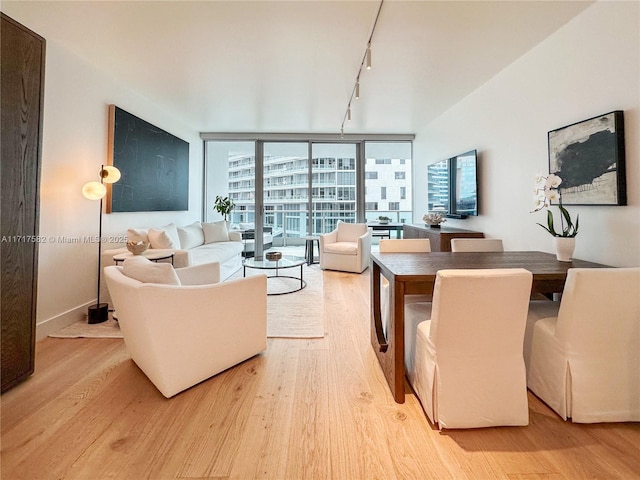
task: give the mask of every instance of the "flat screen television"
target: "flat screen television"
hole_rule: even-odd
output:
[[[476,150],[472,150],[429,165],[427,173],[428,181],[428,212],[440,212],[451,218],[464,218],[478,215],[478,181],[477,170],[478,166]]]

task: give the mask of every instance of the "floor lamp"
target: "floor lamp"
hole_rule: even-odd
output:
[[[100,182],[94,181],[86,183],[82,189],[82,193],[87,199],[100,201],[99,214],[98,256],[98,268],[97,289],[96,304],[88,306],[88,323],[93,324],[102,323],[108,319],[108,303],[100,303],[101,262],[102,221],[102,200],[107,191],[105,183],[110,184],[118,181],[121,175],[119,170],[115,167],[102,165],[99,173],[100,177]]]

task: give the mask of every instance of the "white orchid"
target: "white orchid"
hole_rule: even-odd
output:
[[[574,226],[569,213],[562,205],[562,200],[559,188],[562,182],[562,178],[557,175],[552,173],[545,177],[539,173],[535,176],[535,191],[534,208],[531,213],[539,211],[550,206],[552,202],[557,202],[561,215],[561,223],[562,231],[557,233],[554,227],[553,215],[550,210],[547,213],[547,226],[537,223],[552,235],[558,237],[574,237],[578,234],[579,219],[578,215]]]
[[[545,185],[547,188],[558,189],[561,183],[562,183],[562,179],[558,176],[555,174],[549,174],[546,179]]]

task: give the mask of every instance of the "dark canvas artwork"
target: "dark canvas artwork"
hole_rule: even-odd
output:
[[[110,123],[109,140],[112,154],[110,162],[121,171],[122,176],[119,182],[113,184],[109,213],[116,212],[177,211],[188,211],[189,152],[189,143],[111,104],[110,109]]]
[[[623,111],[615,111],[552,131],[548,133],[549,156],[549,172],[559,175],[563,179],[560,190],[563,205],[626,205],[626,191]]]

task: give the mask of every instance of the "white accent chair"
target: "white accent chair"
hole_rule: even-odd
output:
[[[451,240],[451,252],[500,252],[504,251],[502,239],[471,238],[455,238]]]
[[[527,364],[529,389],[563,418],[579,423],[640,421],[640,268],[617,268],[585,269],[569,269],[561,302],[531,302],[525,342],[525,359]]]
[[[397,253],[431,253],[430,239],[381,239],[379,245],[379,251],[382,253],[388,252]],[[381,295],[380,299],[381,305],[381,314],[383,331],[386,338],[387,332],[391,305],[390,302],[390,292],[388,280],[382,275],[381,282]],[[405,304],[417,302],[431,302],[431,295],[405,295]]]
[[[523,356],[523,342],[533,274],[523,269],[477,269],[473,270],[440,270],[437,275],[432,303],[414,303],[405,306],[405,349],[416,352],[407,366],[407,375],[429,419],[440,428],[471,428],[501,426],[527,425],[529,421],[525,366]]]
[[[357,273],[361,273],[369,266],[371,249],[372,233],[371,229],[364,223],[348,223],[339,221],[336,228],[332,231],[326,234],[320,236],[319,242],[320,252],[320,267],[324,270],[333,270]]]
[[[164,396],[168,398],[265,350],[266,346],[267,285],[265,275],[258,275],[222,283],[211,283],[211,278],[219,278],[219,263],[206,264],[174,270],[170,264],[153,264],[149,267],[142,266],[129,276],[125,275],[133,259],[127,259],[122,266],[107,266],[104,271],[128,353],[134,361]],[[147,270],[152,271],[147,284],[141,276],[148,274]]]

